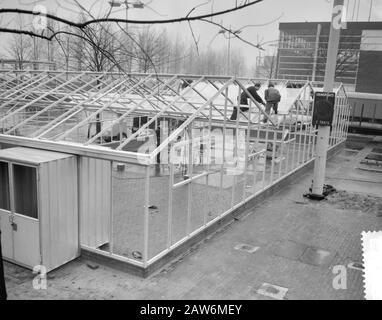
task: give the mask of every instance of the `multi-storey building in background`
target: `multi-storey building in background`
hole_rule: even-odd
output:
[[[344,83],[348,90],[352,91],[368,93],[382,93],[382,22],[348,22],[346,28],[341,30],[339,49],[336,72],[336,81]],[[324,81],[325,66],[330,28],[330,22],[300,22],[298,23],[279,23],[279,29],[280,31],[276,70],[276,77],[280,79],[286,79]]]

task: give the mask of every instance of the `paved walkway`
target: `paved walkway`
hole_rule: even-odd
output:
[[[32,287],[33,274],[28,270],[6,263],[5,270],[9,299],[218,299],[363,299],[362,257],[360,233],[365,230],[382,230],[382,172],[358,169],[360,161],[374,148],[382,146],[382,142],[371,141],[373,137],[365,137],[353,135],[347,144],[348,148],[329,161],[327,169],[327,182],[341,191],[323,202],[315,202],[302,197],[310,186],[312,175],[308,174],[276,195],[251,210],[250,214],[238,220],[192,249],[190,253],[160,272],[145,280],[107,267],[90,268],[85,261],[78,259],[52,272],[48,278],[48,289],[35,291]],[[346,289],[334,289],[333,284],[333,268],[336,264],[346,266]]]

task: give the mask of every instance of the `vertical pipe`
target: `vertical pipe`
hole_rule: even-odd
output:
[[[193,121],[189,124],[188,129],[188,134],[189,140],[188,147],[189,145],[188,152],[188,171],[187,173],[189,178],[191,178],[193,174],[193,136],[192,131],[193,125]],[[187,223],[186,228],[187,232],[187,236],[189,236],[191,232],[190,228],[191,226],[192,204],[192,186],[193,182],[191,181],[187,184],[188,186],[188,197],[187,218]]]
[[[225,161],[225,157],[226,137],[226,132],[227,114],[228,94],[228,86],[225,90],[225,94],[224,111],[223,130],[223,135],[222,144],[223,142],[222,151],[222,162],[220,178],[220,196],[222,196],[223,182],[224,171]]]
[[[297,166],[299,166],[301,161],[300,156],[301,156],[302,138],[302,114],[301,117],[301,121],[297,125],[299,128],[298,133],[299,131],[298,147],[297,164]],[[297,119],[299,118],[300,114],[300,107],[298,107],[297,112]]]
[[[210,148],[209,155],[210,155],[209,160],[207,164],[207,171],[210,172],[211,165],[212,159],[212,134],[211,136],[212,130],[212,106],[210,103],[209,108],[209,144]],[[216,162],[216,141],[215,139],[214,150],[214,154],[215,160]],[[206,183],[208,187],[208,182],[209,176],[208,173],[206,177]]]
[[[347,138],[347,132],[349,123],[350,111],[350,105],[346,102],[348,102],[346,98],[345,100],[345,106],[344,117],[343,122],[344,120],[343,136],[343,140],[344,142]]]
[[[255,147],[255,152],[257,152],[259,151],[257,147],[260,145],[259,142],[260,135],[261,121],[260,116],[261,118],[261,114],[259,110],[257,110],[258,114],[258,122],[256,134],[255,143],[256,149]],[[261,155],[257,155],[256,157],[255,155],[254,172],[254,183],[253,192],[255,195],[256,191],[257,175],[257,167],[256,162],[259,156]]]
[[[145,169],[145,192],[144,213],[143,217],[144,221],[144,238],[143,259],[143,264],[145,268],[147,266],[148,256],[148,248],[149,228],[149,200],[150,180],[150,166],[146,166]]]
[[[338,123],[337,128],[336,140],[336,144],[338,144],[340,142],[342,134],[342,127],[343,123],[342,118],[343,120],[343,116],[344,106],[343,108],[344,97],[341,97],[340,102],[339,109],[340,107],[339,113],[338,120],[337,118]]]
[[[240,96],[241,93],[240,86],[238,86],[238,90],[237,105],[237,116],[236,121],[235,142],[234,141],[235,147],[235,151],[234,156],[236,160],[238,156],[238,151],[239,127],[239,119],[241,115],[241,111]]]
[[[172,211],[173,195],[174,175],[174,166],[172,162],[172,159],[170,159],[170,165],[169,163],[170,168],[169,173],[169,195],[168,212],[168,216],[167,235],[167,249],[169,249],[172,243]]]
[[[278,170],[279,170],[278,174],[278,178],[282,177],[281,176],[282,170],[283,159],[284,147],[284,143],[285,125],[285,115],[284,113],[283,118],[282,135],[280,140],[281,140],[280,146],[279,161],[279,166]]]
[[[242,200],[244,201],[246,198],[247,179],[248,163],[249,148],[250,134],[251,125],[250,127],[251,120],[251,116],[252,102],[251,100],[249,101],[248,118],[247,132],[246,139],[245,152],[244,175],[244,179],[243,196]]]
[[[343,141],[345,136],[346,122],[347,122],[346,119],[347,108],[346,105],[346,98],[344,98],[343,113],[341,121],[342,121],[342,127],[341,142]]]
[[[113,243],[114,245],[113,238],[113,206],[114,208],[113,203],[113,161],[110,161],[110,206],[109,225],[109,250],[110,256],[113,252]]]
[[[233,184],[231,190],[231,209],[234,205],[234,198],[236,186],[236,179],[237,181],[236,176],[237,178],[236,174],[233,174]]]
[[[304,134],[304,138],[303,153],[303,163],[305,163],[306,159],[306,155],[307,139],[307,134],[308,130],[307,128],[308,126],[305,122]],[[303,117],[302,115],[302,119],[304,119]]]
[[[360,128],[362,125],[363,116],[364,108],[364,103],[362,103],[361,113],[359,123]]]
[[[343,108],[343,103],[344,99],[345,98],[341,97],[340,102],[339,109],[340,107],[338,119],[338,123],[336,135],[336,139],[335,144],[337,145],[341,140],[342,130],[342,126]]]
[[[345,130],[346,134],[345,139],[347,139],[348,135],[349,126],[350,112],[351,112],[350,109],[350,104],[347,109],[347,113],[346,126],[346,132]]]
[[[314,131],[315,131],[315,128],[311,122],[310,124],[310,136],[309,140],[310,146],[309,155],[309,159],[312,159],[314,156],[315,137],[316,135]]]
[[[241,90],[239,84],[238,87],[237,106],[237,113],[235,134],[234,147],[234,160],[238,165],[238,157],[239,137],[239,119],[241,115],[241,111],[240,98]],[[236,172],[234,172],[233,179],[233,185],[231,191],[231,209],[234,205],[234,200],[236,185],[237,179]]]
[[[286,156],[286,165],[285,163],[286,168],[286,172],[288,172],[289,168],[289,163],[291,147],[291,143],[292,142],[288,142]],[[289,120],[288,131],[289,135],[288,140],[289,141],[292,139],[292,128],[291,113],[288,114]]]
[[[376,123],[375,122],[376,115],[377,103],[374,104],[374,109],[373,114],[372,123]]]
[[[352,112],[352,119],[351,117],[352,120],[350,121],[354,122],[354,117],[357,103],[356,105],[356,102],[354,102],[354,106]]]
[[[265,141],[265,161],[263,174],[262,179],[262,188],[263,190],[266,186],[265,184],[266,178],[266,169],[267,165],[266,164],[268,148],[268,142],[269,126],[269,122],[268,120],[266,124]]]
[[[274,183],[273,182],[274,170],[275,161],[275,157],[276,143],[277,132],[274,128],[273,130],[273,134],[272,151],[271,168],[270,184]]]

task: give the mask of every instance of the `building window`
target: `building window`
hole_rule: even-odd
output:
[[[37,209],[37,179],[36,168],[13,164],[14,189],[15,207],[15,212],[29,217],[37,219],[38,218]],[[59,181],[56,182],[59,183]]]
[[[8,163],[4,162],[0,162],[0,209],[10,211],[10,205],[9,186],[8,164]]]

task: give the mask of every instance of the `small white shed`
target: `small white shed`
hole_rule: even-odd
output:
[[[47,272],[54,269],[79,256],[78,189],[77,156],[23,147],[17,147],[0,150],[0,225],[2,238],[3,258],[31,269],[38,264],[45,267]]]

